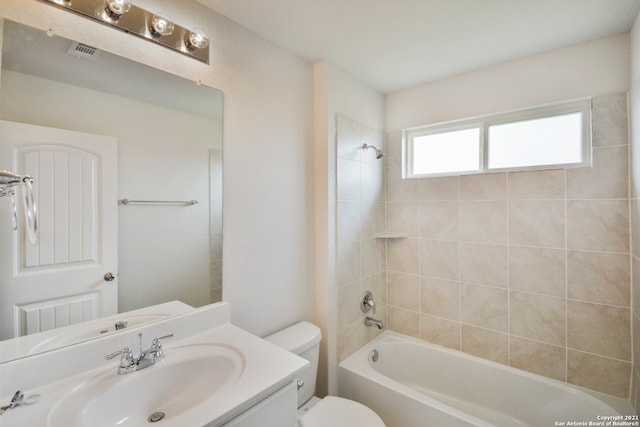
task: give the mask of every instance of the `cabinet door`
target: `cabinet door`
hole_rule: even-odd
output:
[[[223,427],[295,427],[297,422],[297,389],[295,383],[292,382],[287,385],[223,425]],[[211,427],[215,426],[212,423]]]

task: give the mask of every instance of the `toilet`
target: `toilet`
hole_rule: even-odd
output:
[[[381,418],[373,411],[364,405],[354,401],[334,396],[329,396],[322,399],[314,397],[319,354],[319,345],[322,335],[318,327],[308,322],[303,321],[266,337],[266,340],[309,361],[310,365],[300,375],[298,379],[298,427],[305,427],[386,427]]]

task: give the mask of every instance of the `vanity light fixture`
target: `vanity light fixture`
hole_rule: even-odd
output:
[[[167,36],[172,34],[176,25],[166,16],[161,14],[154,15],[149,29],[152,37],[157,38],[161,36]]]
[[[134,5],[132,0],[40,0],[53,6],[73,12],[98,22],[150,41],[206,63],[209,64],[209,41],[202,31],[190,30],[175,23],[165,15],[160,13],[155,14]]]
[[[131,8],[132,4],[132,0],[107,0],[106,4],[105,11],[108,17],[114,21],[116,21],[124,14],[128,12]]]
[[[208,38],[201,32],[190,32],[189,36],[185,43],[188,50],[193,52],[197,49],[203,49],[207,47],[209,43]]]

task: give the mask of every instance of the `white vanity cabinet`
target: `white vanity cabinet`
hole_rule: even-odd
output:
[[[295,427],[297,412],[297,389],[294,380],[301,371],[307,368],[309,362],[229,323],[230,314],[228,303],[218,303],[182,314],[120,331],[111,335],[0,364],[0,405],[8,404],[16,390],[22,390],[26,397],[39,394],[40,400],[35,404],[17,406],[6,411],[0,419],[2,427],[44,426],[51,427],[68,427],[72,425],[113,426],[127,419],[127,425],[136,426],[150,425],[148,420],[160,417],[159,427]],[[164,356],[160,362],[122,373],[117,360],[105,361],[104,355],[135,347],[141,337],[146,344],[156,337],[173,336],[163,347]]]
[[[297,392],[295,382],[291,382],[249,409],[234,418],[230,421],[222,425],[222,427],[295,427],[297,420]]]

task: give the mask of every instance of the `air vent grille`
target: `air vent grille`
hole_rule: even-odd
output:
[[[68,54],[75,56],[82,59],[86,59],[94,61],[98,58],[101,52],[99,49],[90,46],[74,41],[70,45],[67,51]]]

